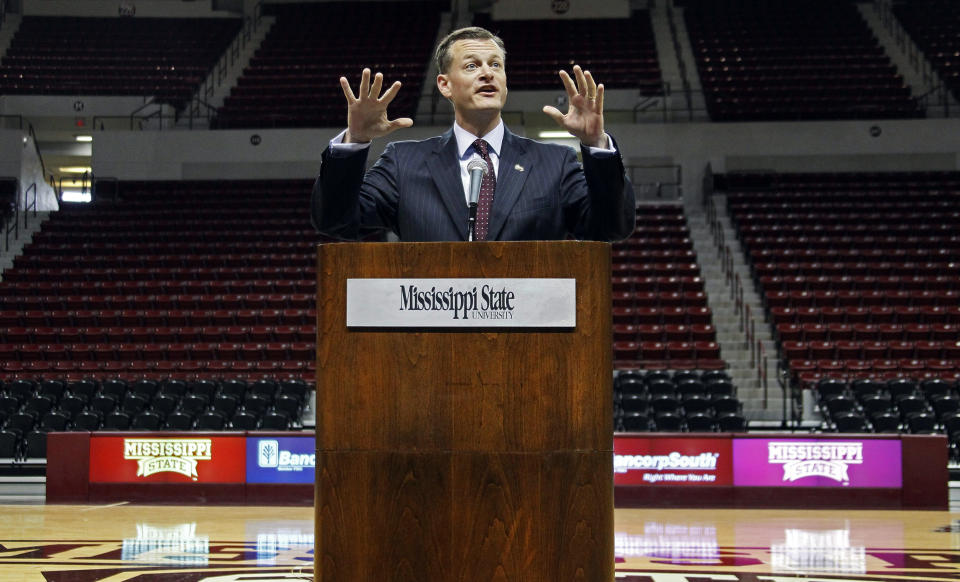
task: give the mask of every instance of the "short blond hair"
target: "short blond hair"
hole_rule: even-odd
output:
[[[441,40],[438,45],[435,52],[435,58],[439,73],[446,74],[452,59],[451,48],[454,43],[460,40],[491,40],[498,46],[503,53],[505,58],[506,52],[504,43],[501,38],[489,31],[481,27],[474,26],[457,29],[450,33]]]

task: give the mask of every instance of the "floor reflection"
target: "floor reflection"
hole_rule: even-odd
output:
[[[197,524],[193,522],[169,526],[157,526],[146,523],[136,523],[137,537],[123,539],[121,559],[143,565],[169,565],[190,566],[207,565],[209,561],[210,543],[209,537],[196,534]]]
[[[253,522],[247,530],[247,539],[256,539],[256,561],[258,566],[275,566],[279,564],[287,564],[306,557],[312,560],[314,545],[313,521],[305,521],[300,523]]]
[[[960,515],[946,512],[617,509],[615,513],[615,550],[617,579],[621,582],[701,582],[705,580],[729,580],[737,582],[888,581],[960,582]],[[314,540],[312,509],[300,507],[154,507],[122,504],[118,506],[0,506],[0,580],[7,582],[192,582],[255,580],[259,582],[300,582],[312,579]]]
[[[679,564],[699,563],[697,564],[719,563],[719,547],[716,526],[711,524],[666,523],[649,521],[643,524],[643,532],[631,533],[624,531],[615,531],[615,555],[622,560],[628,558],[658,558]]]
[[[819,573],[865,574],[867,570],[866,561],[866,548],[862,545],[850,544],[850,529],[831,529],[819,530],[797,529],[785,529],[783,540],[770,545],[772,571],[779,573],[813,572]]]

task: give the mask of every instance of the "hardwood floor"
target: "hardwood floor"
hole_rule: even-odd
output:
[[[629,582],[703,582],[710,579],[752,582],[867,580],[960,581],[960,512],[749,510],[616,509],[616,578]],[[313,541],[312,507],[149,506],[122,504],[99,506],[36,505],[0,505],[0,580],[8,582],[284,582],[312,579]]]

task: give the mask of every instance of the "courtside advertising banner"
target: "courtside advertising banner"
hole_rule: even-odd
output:
[[[614,486],[650,485],[657,486],[729,486],[733,484],[733,463],[730,438],[682,438],[614,437]]]
[[[833,439],[751,438],[747,439],[733,439],[734,471],[734,485],[739,486],[792,487],[902,488],[901,442],[896,439]]]
[[[257,483],[313,484],[315,475],[315,454],[316,446],[314,437],[248,437],[246,453],[247,483]]]
[[[246,460],[245,438],[241,436],[153,437],[146,433],[139,433],[135,436],[101,436],[93,435],[90,439],[90,482],[99,483],[244,483],[246,476]]]

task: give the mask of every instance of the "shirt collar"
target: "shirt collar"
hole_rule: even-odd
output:
[[[499,156],[504,136],[505,128],[502,118],[494,129],[484,136],[475,136],[454,122],[454,132],[457,142],[459,158],[464,159],[469,149],[477,138],[480,137],[489,143],[489,151]]]

